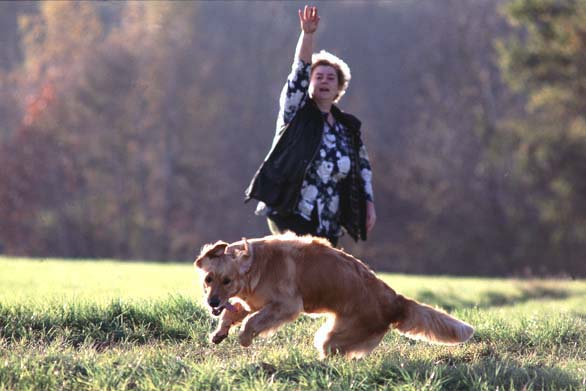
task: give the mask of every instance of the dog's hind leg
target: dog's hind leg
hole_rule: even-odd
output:
[[[382,332],[383,333],[376,333],[366,337],[364,340],[359,341],[355,343],[348,343],[343,346],[341,350],[348,358],[360,358],[370,353],[373,349],[377,347],[386,333]]]
[[[384,336],[387,330],[379,331],[375,331],[362,324],[362,322],[354,318],[337,318],[333,316],[318,331],[315,336],[315,345],[320,353],[320,358],[334,354],[342,354],[349,358],[359,358],[371,352],[380,342]]]
[[[260,334],[267,334],[275,330],[285,323],[292,321],[297,318],[302,311],[303,307],[301,301],[297,302],[289,303],[273,302],[266,305],[260,310],[247,318],[241,330],[239,337],[240,344],[245,347],[250,346],[253,339]]]

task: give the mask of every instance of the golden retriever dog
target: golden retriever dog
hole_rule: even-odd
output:
[[[331,354],[342,354],[348,357],[360,357],[372,351],[391,327],[408,337],[443,344],[455,344],[467,341],[473,335],[473,327],[441,311],[398,294],[380,279],[364,263],[341,250],[334,248],[324,239],[288,234],[239,241],[231,244],[221,241],[204,246],[194,265],[201,275],[207,302],[214,316],[221,315],[218,328],[211,335],[212,343],[219,343],[227,337],[231,326],[243,323],[239,336],[239,344],[248,347],[256,336],[270,334],[283,324],[294,320],[302,313],[326,315],[328,319],[322,328],[316,333],[315,342],[321,357]]]

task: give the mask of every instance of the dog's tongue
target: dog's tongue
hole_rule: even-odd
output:
[[[232,305],[231,303],[227,302],[226,303],[224,306],[225,309],[231,312],[237,312],[237,308]]]

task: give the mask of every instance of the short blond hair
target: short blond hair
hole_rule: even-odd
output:
[[[315,53],[312,55],[311,74],[313,74],[314,69],[318,66],[322,65],[329,66],[335,69],[337,74],[339,91],[334,101],[337,103],[345,93],[348,87],[351,76],[350,68],[343,60],[333,54],[321,49],[320,53]]]

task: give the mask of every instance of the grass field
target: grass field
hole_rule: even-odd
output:
[[[424,302],[444,308],[474,326],[477,332],[469,343],[456,347],[445,347],[410,341],[394,332],[388,333],[380,346],[366,359],[348,361],[339,357],[319,361],[314,347],[312,334],[321,324],[321,320],[304,317],[283,328],[269,339],[255,341],[250,349],[241,348],[233,335],[217,347],[208,343],[208,334],[215,326],[201,303],[201,291],[191,264],[124,263],[113,261],[32,260],[0,257],[0,390],[97,390],[486,390],[586,390],[586,281],[552,280],[522,280],[381,275],[395,290]]]

